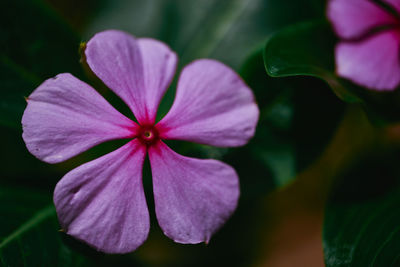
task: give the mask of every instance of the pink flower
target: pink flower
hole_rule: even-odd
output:
[[[179,79],[175,101],[169,113],[159,122],[155,121],[158,106],[174,75],[178,57],[164,44],[152,39],[136,39],[123,32],[111,30],[96,34],[87,44],[85,54],[91,70],[130,107],[138,122],[134,122],[117,111],[89,85],[66,73],[45,81],[28,97],[28,104],[22,119],[23,138],[29,151],[39,159],[49,163],[62,162],[104,141],[123,138],[133,139],[119,149],[78,167],[65,175],[55,188],[54,200],[60,224],[67,233],[101,251],[109,253],[126,253],[134,250],[146,240],[149,230],[149,216],[142,184],[142,170],[145,157],[148,152],[152,172],[156,214],[159,224],[167,236],[179,243],[191,243],[208,242],[211,237],[225,222],[235,210],[239,195],[238,177],[233,168],[217,160],[203,160],[181,156],[170,149],[162,140],[176,139],[223,147],[243,146],[254,134],[259,112],[251,91],[234,71],[217,61],[208,59],[196,60],[184,68]]]
[[[336,58],[337,72],[340,76],[350,79],[355,83],[372,89],[381,90],[394,90],[400,82],[400,0],[382,0],[378,1],[364,0],[330,0],[327,9],[328,17],[333,24],[335,31],[342,40],[336,47]]]

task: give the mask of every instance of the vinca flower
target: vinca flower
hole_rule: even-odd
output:
[[[143,163],[147,154],[151,165],[156,217],[165,235],[179,243],[193,243],[208,242],[213,234],[222,226],[235,210],[239,195],[238,176],[232,167],[217,160],[189,158],[178,154],[169,148],[162,140],[181,140],[222,147],[243,146],[254,134],[259,112],[252,92],[236,73],[228,67],[214,60],[206,59],[196,60],[185,67],[179,77],[174,103],[165,117],[156,123],[157,108],[174,75],[178,56],[160,41],[143,38],[138,39],[121,31],[111,30],[96,34],[86,45],[85,56],[90,69],[130,107],[138,123],[121,114],[90,86],[67,73],[61,74],[42,83],[27,99],[28,103],[22,119],[23,138],[29,151],[39,159],[49,163],[62,162],[102,142],[117,139],[128,139],[127,143],[115,151],[80,166],[66,174],[57,184],[54,194],[54,202],[60,223],[65,232],[99,250],[108,253],[126,253],[135,250],[147,239],[150,226],[149,214],[142,183]]]
[[[359,85],[372,89],[379,90],[394,90],[400,84],[400,0],[329,0],[327,12],[329,20],[331,21],[337,34],[342,40],[337,46],[335,51],[337,70],[338,75],[348,79]]]

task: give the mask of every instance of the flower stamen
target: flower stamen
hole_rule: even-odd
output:
[[[159,140],[159,134],[157,129],[152,125],[150,126],[142,126],[140,127],[140,131],[137,137],[141,142],[147,146],[149,146],[155,143]]]
[[[145,131],[144,133],[144,137],[147,138],[151,138],[152,136],[152,132],[150,131]]]

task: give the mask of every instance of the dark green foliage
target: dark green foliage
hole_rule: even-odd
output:
[[[261,113],[256,135],[249,145],[233,152],[230,156],[233,165],[237,167],[241,176],[257,179],[264,180],[268,177],[268,181],[272,179],[273,185],[279,187],[286,185],[301,171],[320,155],[328,142],[342,117],[344,108],[344,104],[333,95],[325,83],[312,77],[297,77],[277,78],[269,77],[265,72],[262,56],[260,50],[248,59],[241,72],[244,79],[255,92]],[[254,180],[252,184],[256,189],[261,187]],[[253,166],[249,175],[248,167],[251,161]],[[235,161],[235,154],[238,159]],[[243,161],[244,157],[248,160]]]
[[[362,100],[349,90],[349,86],[347,82],[335,76],[334,72],[335,68],[334,57],[334,46],[337,41],[328,23],[324,21],[312,21],[298,24],[289,27],[273,35],[267,42],[264,53],[265,66],[268,74],[274,77],[278,77],[297,76],[301,75],[317,77],[327,82],[338,97],[347,102],[359,102]]]
[[[392,92],[377,92],[360,87],[347,80],[338,77],[335,73],[334,48],[338,40],[335,36],[329,23],[323,20],[313,20],[292,25],[276,33],[269,38],[266,44],[264,52],[264,61],[267,73],[273,77],[306,76],[316,77],[326,82],[337,96],[344,101],[350,103],[359,103],[363,104],[373,120],[379,123],[389,121],[398,121],[400,112],[400,95],[399,90]]]
[[[384,156],[370,158],[357,166],[347,174],[332,196],[326,208],[323,238],[325,262],[328,267],[333,266],[399,266],[400,226],[400,213],[398,209],[400,201],[399,177],[400,173],[397,162],[399,152]]]
[[[76,75],[80,75],[81,69],[79,62],[78,46],[80,41],[77,35],[59,18],[54,14],[50,8],[39,1],[31,0],[6,0],[2,2],[0,13],[0,23],[1,27],[0,44],[0,124],[18,129],[20,126],[20,120],[25,104],[24,97],[29,96],[30,92],[41,83],[44,79],[52,77],[59,73],[70,72]]]
[[[17,187],[10,187],[3,184],[0,188],[0,200],[2,204],[0,207],[0,213],[2,217],[0,228],[0,260],[1,266],[87,266],[90,262],[88,259],[75,252],[62,242],[62,233],[58,232],[59,228],[55,212],[49,192],[35,191],[31,189],[25,189]]]
[[[399,248],[400,213],[396,210],[400,202],[398,184],[398,179],[400,172],[396,169],[398,158],[398,154],[385,157],[375,157],[361,163],[344,178],[342,183],[330,200],[326,209],[323,240],[326,266],[396,266],[400,265]],[[399,92],[387,93],[377,93],[357,86],[346,80],[337,77],[335,73],[334,50],[335,45],[338,41],[327,21],[311,21],[293,25],[275,34],[268,39],[264,52],[264,62],[267,73],[273,77],[279,77],[283,85],[288,76],[301,81],[305,75],[318,78],[325,82],[341,100],[350,103],[361,103],[372,121],[383,127],[387,122],[399,119]],[[328,120],[327,113],[323,112],[325,105],[312,89],[298,96],[303,99],[298,103],[311,103],[316,102],[322,105],[315,108],[321,116],[321,121]],[[309,119],[299,120],[299,124],[305,129],[311,127],[317,128],[321,126]],[[309,155],[305,150],[308,146],[312,151],[313,147],[311,142],[305,144],[299,156],[303,157]],[[295,140],[304,135],[300,130],[291,140]],[[302,90],[299,82],[297,90]]]

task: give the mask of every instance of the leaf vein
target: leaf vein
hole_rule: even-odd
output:
[[[52,216],[56,213],[55,212],[53,204],[52,204],[48,206],[39,211],[30,218],[27,222],[23,224],[17,229],[4,239],[0,244],[0,250],[4,248],[10,243],[17,239],[26,232],[33,228],[37,225],[51,216]]]

